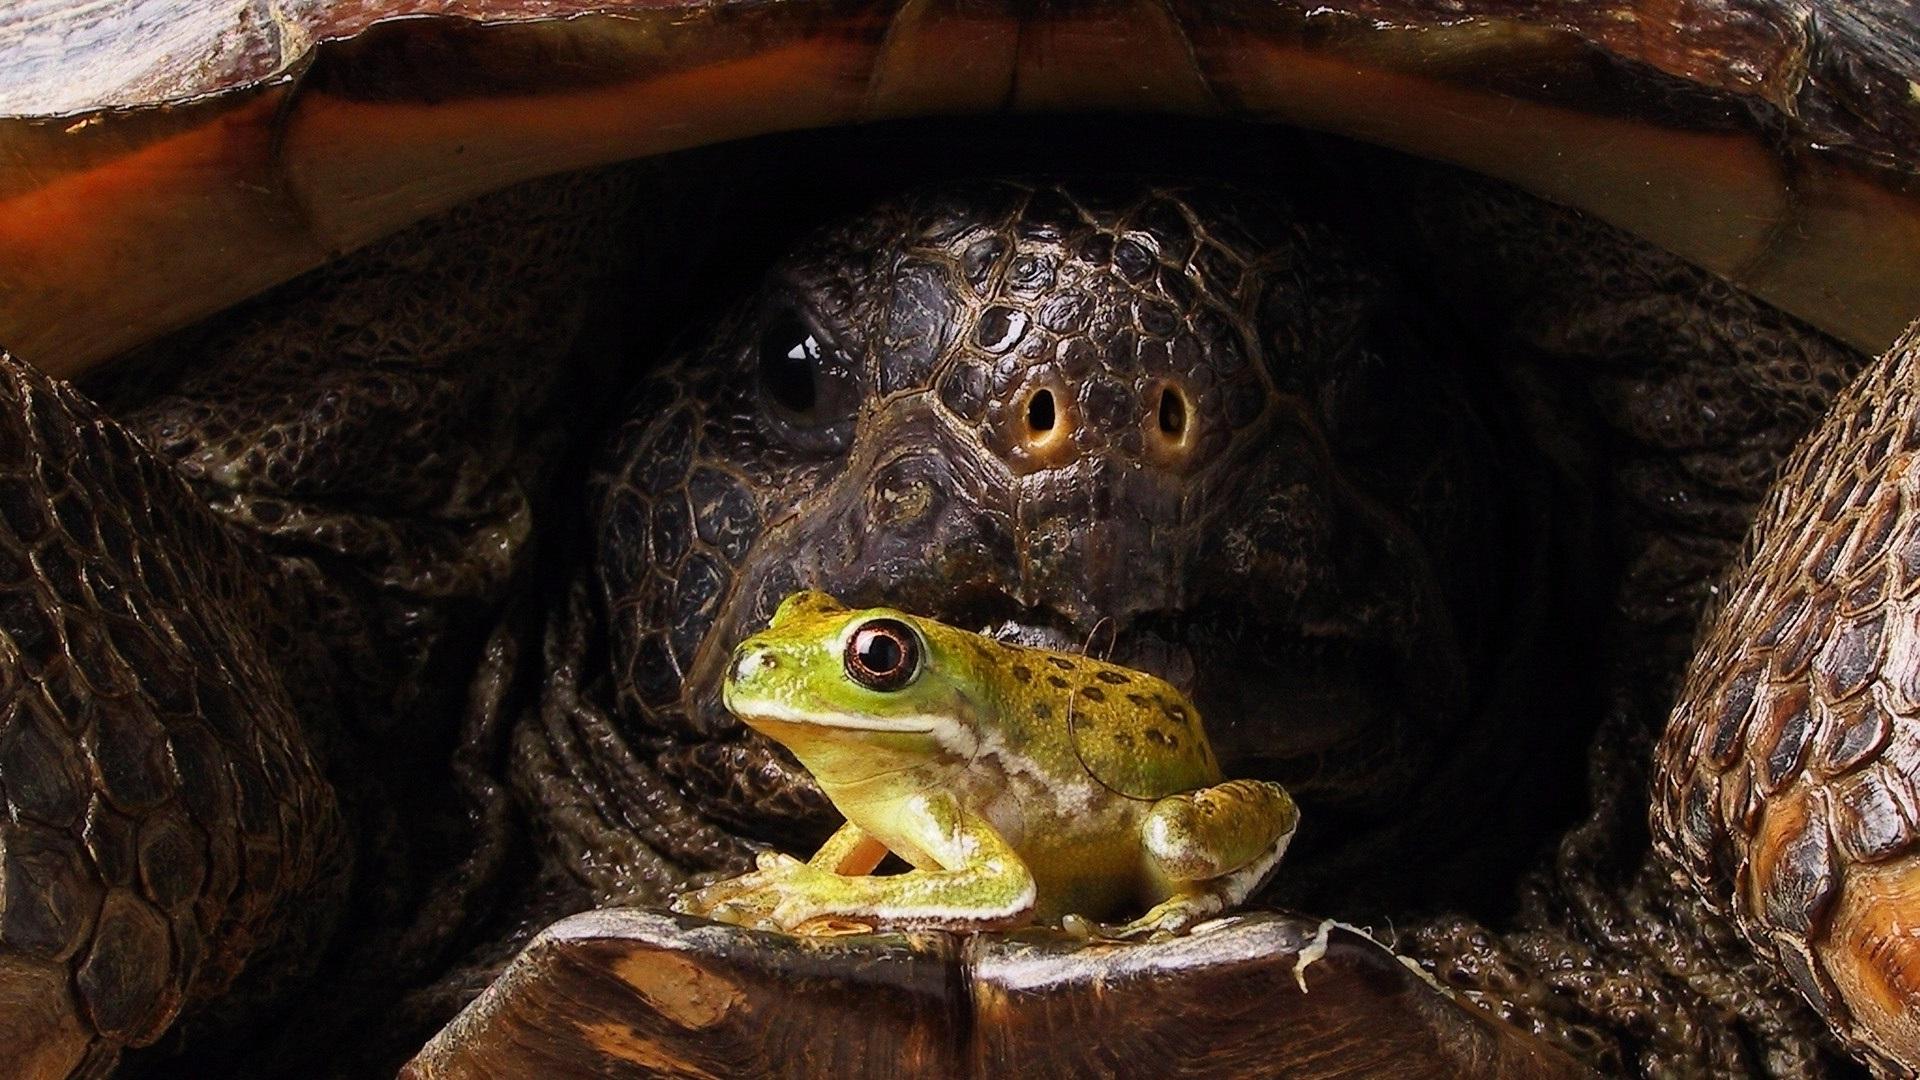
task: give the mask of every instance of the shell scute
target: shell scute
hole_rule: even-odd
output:
[[[1838,881],[1828,829],[1825,796],[1809,789],[1771,802],[1750,854],[1756,908],[1770,924],[1804,937],[1812,932],[1835,895]]]
[[[1834,788],[1834,832],[1836,841],[1849,858],[1862,862],[1880,862],[1908,850],[1916,835],[1916,826],[1907,807],[1895,796],[1898,786],[1897,780],[1887,775],[1883,767],[1876,767],[1854,775]]]
[[[1884,666],[1882,652],[1884,615],[1875,614],[1844,622],[1839,632],[1832,637],[1815,661],[1815,678],[1826,700],[1836,702],[1852,697],[1865,689]]]
[[[1819,776],[1832,777],[1847,773],[1880,752],[1891,735],[1893,718],[1874,695],[1852,702],[1850,707],[1836,708],[1826,724],[1811,761],[1811,767]]]

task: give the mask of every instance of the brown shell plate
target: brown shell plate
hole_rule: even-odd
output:
[[[1904,1],[1599,0],[1574,5],[1521,0],[1338,0],[1334,3],[1172,0],[825,2],[497,0],[135,0],[72,11],[58,0],[23,0],[0,11],[0,342],[52,373],[70,374],[474,194],[537,175],[769,132],[906,116],[1012,110],[1124,110],[1240,117],[1332,131],[1495,174],[1642,234],[1868,351],[1882,350],[1920,305],[1920,98],[1920,16]]]
[[[1563,1054],[1491,1018],[1431,994],[1420,975],[1358,931],[1277,913],[1238,917],[1161,944],[1089,946],[1059,938],[927,933],[800,939],[630,909],[607,909],[565,919],[542,934],[496,982],[401,1072],[407,1080],[504,1078],[783,1077],[831,1080],[908,1076],[1123,1076],[1151,1061],[1158,1076],[1195,1077],[1553,1078],[1588,1075]]]

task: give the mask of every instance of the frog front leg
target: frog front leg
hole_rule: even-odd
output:
[[[851,920],[892,927],[961,930],[1010,928],[1031,919],[1037,894],[1034,878],[1022,859],[983,818],[963,810],[951,796],[930,794],[909,797],[892,809],[887,828],[904,849],[917,849],[928,863],[902,874],[880,877],[835,873],[872,857],[868,870],[879,861],[867,832],[851,823],[835,834],[809,863],[778,853],[763,853],[755,870],[676,899],[675,910],[748,927],[792,931],[827,920]]]
[[[1233,780],[1214,786],[1159,799],[1149,811],[1142,825],[1143,844],[1150,867],[1173,895],[1118,931],[1118,937],[1140,937],[1162,932],[1175,934],[1241,903],[1271,877],[1296,829],[1300,813],[1288,793],[1278,784],[1253,780]]]
[[[846,822],[826,841],[807,862],[809,866],[844,876],[870,874],[888,853],[885,845],[851,822]]]

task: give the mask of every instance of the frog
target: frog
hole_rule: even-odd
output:
[[[804,590],[781,601],[765,629],[744,639],[733,652],[723,684],[723,704],[746,725],[784,746],[810,774],[845,820],[808,860],[771,849],[758,854],[753,870],[680,895],[674,910],[748,928],[803,934],[888,930],[1005,931],[1039,925],[1119,939],[1165,939],[1236,908],[1270,881],[1298,827],[1299,809],[1283,785],[1265,780],[1224,778],[1195,706],[1161,678],[1089,656],[1023,644],[885,607],[851,608],[825,592]],[[874,874],[890,852],[907,865],[902,873]]]

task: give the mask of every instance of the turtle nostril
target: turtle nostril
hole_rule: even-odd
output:
[[[1162,387],[1158,407],[1158,423],[1160,431],[1173,441],[1178,442],[1184,437],[1188,422],[1186,401],[1184,396],[1176,387]]]
[[[1014,398],[998,423],[990,445],[997,453],[1009,455],[1008,460],[1022,473],[1037,469],[1061,467],[1077,455],[1076,430],[1082,419],[1072,397],[1058,381],[1049,380],[1045,383],[1031,384],[1023,390],[1024,396]]]
[[[1185,390],[1176,382],[1169,380],[1157,380],[1146,388],[1141,404],[1145,415],[1136,414],[1149,459],[1167,466],[1183,467],[1192,463],[1197,448],[1196,421],[1192,404]]]
[[[1027,410],[1027,423],[1030,431],[1036,436],[1043,437],[1054,429],[1056,422],[1056,411],[1054,398],[1051,390],[1043,388],[1037,391],[1029,398]]]

